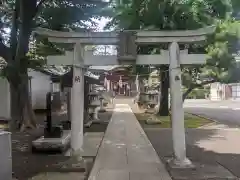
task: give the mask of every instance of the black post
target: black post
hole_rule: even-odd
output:
[[[51,97],[52,96],[51,92],[48,92],[46,96],[46,111],[47,109],[46,114],[46,131],[49,133],[51,133],[52,127],[52,104],[51,100],[52,102]]]

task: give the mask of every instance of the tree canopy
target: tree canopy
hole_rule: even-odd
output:
[[[7,63],[6,67],[4,69],[4,74],[10,83],[12,100],[12,116],[13,120],[18,121],[23,125],[23,129],[26,127],[33,127],[35,126],[33,113],[28,92],[28,68],[38,65],[42,65],[35,59],[42,60],[40,57],[47,53],[60,53],[62,49],[61,47],[57,47],[43,38],[36,38],[32,36],[33,29],[37,27],[43,27],[55,30],[68,31],[77,31],[81,30],[92,29],[96,27],[93,18],[100,18],[108,12],[107,6],[108,2],[101,0],[98,1],[94,0],[2,0],[0,6],[1,11],[0,12],[0,56],[4,58]]]
[[[232,20],[228,20],[217,23],[216,31],[213,35],[209,36],[205,50],[208,55],[208,60],[207,58],[206,64],[198,66],[194,65],[185,67],[183,67],[183,73],[182,77],[183,81],[183,85],[188,89],[184,95],[184,100],[188,94],[195,88],[199,87],[215,82],[228,83],[232,83],[236,82],[240,80],[240,78],[233,75],[233,72],[235,72],[236,64],[235,56],[238,49],[237,45],[239,41],[240,29],[240,22]]]
[[[114,11],[116,15],[106,28],[113,27],[120,29],[139,29],[162,30],[178,30],[195,29],[210,25],[217,25],[216,32],[212,35],[208,37],[206,42],[200,45],[198,44],[188,45],[190,53],[207,53],[209,57],[206,65],[200,66],[187,66],[183,67],[183,84],[189,88],[189,92],[196,87],[215,81],[224,81],[226,82],[231,80],[229,73],[235,62],[233,56],[236,51],[239,24],[236,20],[239,13],[240,4],[238,0],[181,0],[177,1],[167,0],[124,0],[116,3]],[[168,67],[165,65],[161,67],[162,85],[161,94],[162,98],[160,110],[163,106],[164,110],[161,114],[167,115],[168,107],[168,86],[169,88],[168,79]],[[167,44],[163,44],[157,49],[166,48]],[[153,54],[157,47],[150,49]],[[185,44],[181,45],[179,46],[185,48]],[[143,68],[139,68],[140,72]],[[233,17],[237,17],[234,20]]]
[[[196,29],[203,26],[213,24],[216,19],[224,19],[230,16],[233,10],[231,0],[182,0],[178,1],[166,0],[126,0],[115,3],[114,13],[116,14],[113,19],[108,25],[107,27],[116,26],[121,29],[154,29],[161,30],[192,29]]]
[[[7,63],[4,73],[10,83],[11,87],[12,99],[16,105],[13,109],[17,109],[17,112],[11,113],[23,122],[27,119],[34,119],[28,115],[31,111],[28,90],[28,79],[27,70],[29,67],[41,65],[44,58],[40,57],[50,53],[61,53],[65,47],[59,46],[49,43],[46,39],[32,36],[33,29],[37,27],[41,27],[64,31],[74,31],[91,30],[96,28],[93,18],[98,18],[108,15],[113,15],[112,20],[107,26],[107,28],[113,27],[116,29],[133,29],[168,30],[175,30],[196,29],[208,25],[216,24],[218,27],[215,34],[209,37],[207,42],[203,45],[193,45],[188,48],[194,52],[207,52],[210,56],[205,66],[183,67],[184,84],[190,87],[198,81],[203,75],[209,79],[221,78],[230,79],[227,73],[234,61],[232,54],[236,51],[235,46],[237,34],[238,24],[235,19],[238,18],[240,4],[238,0],[161,0],[127,0],[111,1],[108,7],[109,3],[103,0],[1,0],[0,5],[0,56],[4,58]],[[158,52],[160,48],[166,48],[168,44],[163,44],[158,47],[139,47],[139,52],[150,53]],[[168,66],[161,66],[163,82],[168,81],[167,74]],[[168,97],[168,83],[164,82],[162,88],[166,90],[162,94],[163,97]],[[140,67],[135,71],[142,71],[147,72],[146,67]],[[33,126],[33,121],[26,121],[26,126]],[[232,15],[236,18],[232,19]],[[195,74],[191,74],[194,70]]]

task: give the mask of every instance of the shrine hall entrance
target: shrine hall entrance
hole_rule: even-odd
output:
[[[122,85],[118,85],[117,92],[118,95],[130,96],[130,87],[128,83],[123,83]]]

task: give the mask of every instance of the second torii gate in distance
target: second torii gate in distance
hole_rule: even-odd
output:
[[[49,56],[47,59],[47,65],[69,65],[73,66],[73,83],[71,97],[72,104],[71,115],[72,119],[71,120],[72,125],[71,134],[71,141],[72,155],[81,155],[81,151],[83,142],[83,110],[84,84],[83,79],[84,68],[91,65],[95,66],[132,64],[139,65],[150,65],[169,64],[171,103],[171,111],[172,129],[174,153],[174,159],[170,162],[179,167],[192,167],[192,163],[186,156],[185,132],[184,121],[184,113],[182,101],[182,85],[180,64],[204,64],[207,57],[203,54],[188,54],[187,50],[180,51],[178,43],[191,43],[203,41],[206,39],[206,35],[214,32],[215,28],[213,27],[208,27],[196,30],[176,31],[135,31],[130,35],[132,46],[133,44],[140,45],[157,45],[163,43],[170,43],[169,50],[162,50],[161,54],[149,55],[144,55],[138,54],[131,49],[125,57],[123,52],[119,55],[94,55],[90,52],[84,50],[84,46],[89,45],[118,45],[122,34],[124,33],[112,32],[89,32],[85,33],[69,32],[62,32],[39,28],[34,32],[41,35],[47,36],[50,42],[59,43],[74,44],[74,51],[68,51],[62,56]],[[119,48],[123,51],[127,51],[130,49]]]

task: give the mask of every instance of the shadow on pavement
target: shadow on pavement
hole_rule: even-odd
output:
[[[207,165],[221,165],[235,175],[235,176],[240,177],[240,173],[239,169],[240,165],[240,147],[237,148],[237,150],[234,150],[238,143],[232,139],[232,143],[228,142],[225,137],[219,134],[218,130],[210,129],[188,129],[186,132],[187,154],[188,158],[192,160],[195,164],[196,163]],[[171,129],[144,129],[147,135],[159,156],[163,161],[166,160],[166,157],[172,157],[173,155],[172,138]]]
[[[218,129],[218,126],[214,126],[209,128],[199,129],[186,129],[186,141],[187,155],[190,160],[194,163],[203,165],[211,167],[221,166],[223,170],[227,170],[235,176],[240,177],[240,173],[239,169],[240,165],[240,146],[238,142],[238,137],[240,137],[240,130],[232,129],[228,129],[237,127],[235,126],[227,125],[226,128],[228,128],[227,130],[223,128]],[[165,162],[169,158],[173,157],[172,133],[171,129],[155,128],[146,128],[145,126],[144,130],[157,153],[162,161]],[[184,178],[188,180],[189,177],[193,176],[194,172],[190,170],[184,170],[182,174]],[[129,105],[131,105],[132,109],[135,113],[140,111],[139,110],[136,105],[134,105],[132,101],[128,100]]]

